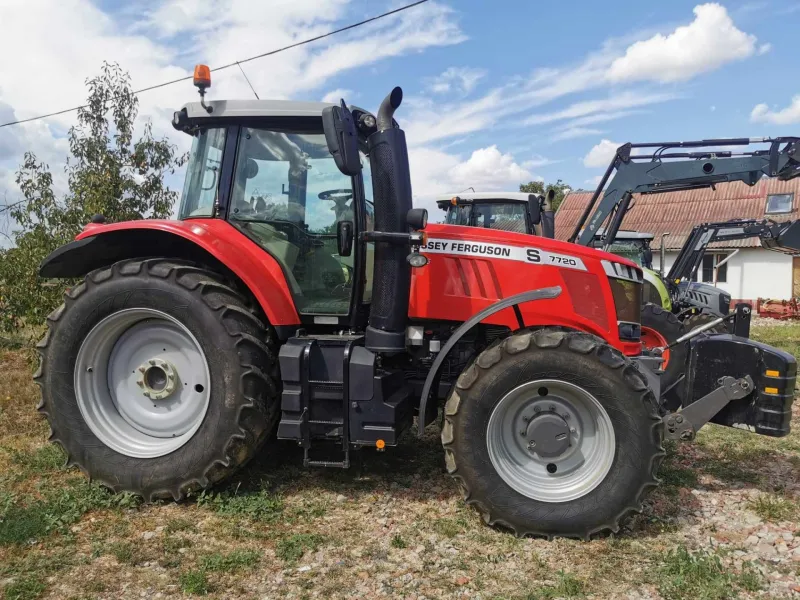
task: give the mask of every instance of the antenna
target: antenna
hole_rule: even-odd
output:
[[[240,69],[244,77],[254,94],[256,98],[256,99],[260,99],[253,86],[246,74],[240,63],[237,60],[236,64]]]

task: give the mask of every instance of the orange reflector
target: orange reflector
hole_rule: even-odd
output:
[[[452,199],[451,197],[451,204],[455,206],[457,203],[458,198],[457,197],[453,197]]]
[[[778,394],[779,391],[778,388],[772,387],[765,387],[764,390],[765,393],[774,394]]]
[[[421,234],[421,245],[425,246],[426,245],[427,245],[428,240],[428,236],[426,232],[420,232]]]
[[[381,439],[378,439],[376,442],[376,448],[380,450],[385,448],[385,441]]]
[[[780,372],[776,370],[766,370],[766,371],[765,375],[768,376],[772,377],[776,377],[780,376]]]
[[[211,86],[210,68],[206,65],[199,64],[195,66],[193,78],[193,82],[195,86],[206,88]]]

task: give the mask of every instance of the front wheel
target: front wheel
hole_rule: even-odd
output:
[[[447,402],[442,436],[447,469],[459,482],[467,502],[478,509],[487,523],[505,526],[519,535],[560,536],[586,538],[607,530],[618,531],[622,518],[640,509],[645,492],[658,484],[655,474],[664,452],[661,446],[663,432],[655,398],[636,366],[601,340],[585,333],[545,330],[518,333],[482,352],[471,366],[462,373]]]
[[[40,344],[41,366],[35,378],[43,393],[39,410],[46,415],[52,430],[51,439],[64,447],[71,463],[77,464],[87,475],[115,490],[137,493],[147,500],[166,497],[180,499],[190,491],[207,487],[229,475],[253,455],[278,418],[277,360],[271,347],[270,330],[248,308],[247,301],[216,274],[193,265],[162,259],[124,261],[93,273],[66,294],[65,303],[48,317],[48,332]]]

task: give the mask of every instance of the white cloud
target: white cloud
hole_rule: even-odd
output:
[[[599,135],[605,133],[603,130],[581,127],[571,127],[556,131],[549,136],[550,141],[561,141],[594,135]]]
[[[591,188],[591,189],[595,189],[602,179],[602,175],[598,175],[591,178],[585,180],[584,183],[592,187]]]
[[[134,89],[189,75],[192,63],[198,59],[215,67],[327,32],[353,19],[352,0],[328,0],[323,11],[318,0],[285,0],[256,3],[240,0],[147,0],[137,4],[149,10],[122,9],[123,13],[106,12],[93,0],[1,0],[0,23],[15,23],[0,35],[0,56],[15,57],[3,63],[0,102],[11,108],[20,119],[83,103],[87,95],[85,80],[98,74],[103,59],[117,62],[130,73]],[[310,98],[323,96],[323,87],[333,76],[403,54],[420,52],[432,46],[454,45],[465,39],[449,6],[431,2],[349,32],[242,65],[261,98]],[[156,135],[166,135],[184,151],[190,139],[170,127],[172,111],[197,97],[189,81],[140,94],[139,129],[146,118],[151,120]],[[75,121],[75,112],[35,123],[36,128],[11,127],[32,137],[21,146],[48,160],[55,178],[63,171],[64,152],[63,141],[67,130]],[[209,98],[252,98],[249,86],[237,67],[213,73]],[[0,168],[12,172],[22,159],[20,149],[12,157],[0,158]],[[0,194],[18,195],[15,185],[9,188],[4,176],[0,182]],[[10,141],[5,139],[2,153],[7,154]]]
[[[646,40],[637,42],[628,47],[624,55],[614,60],[608,71],[608,78],[613,82],[644,80],[667,82],[687,80],[699,74],[716,69],[725,64],[752,56],[756,51],[756,37],[737,28],[725,8],[721,4],[707,3],[694,7],[695,19],[688,25],[680,26],[668,35],[658,34]]]
[[[450,67],[438,76],[427,80],[427,89],[431,92],[437,94],[445,94],[452,93],[469,94],[486,74],[486,70],[467,67]]]
[[[495,144],[486,148],[475,150],[467,161],[461,163],[450,169],[449,176],[455,182],[463,182],[463,187],[471,186],[478,190],[492,191],[513,185],[514,190],[522,180],[529,180],[533,176],[528,170],[516,163],[513,156],[509,153],[504,154],[499,151]]]
[[[433,200],[436,195],[460,191],[472,187],[477,191],[517,190],[520,183],[538,178],[529,170],[535,168],[535,164],[547,164],[551,161],[540,156],[533,157],[530,161],[519,163],[512,154],[501,152],[496,145],[476,150],[466,157],[449,154],[441,150],[427,147],[412,147],[409,151],[409,157],[415,206],[427,208],[434,220],[439,211]]]
[[[763,43],[765,44],[760,45],[758,49],[758,54],[761,55],[768,53],[772,48],[772,44],[768,43]]]
[[[342,98],[348,103],[349,103],[351,99],[356,97],[358,95],[351,90],[347,89],[337,88],[325,94],[322,98],[322,102],[338,104]]]
[[[614,155],[617,149],[621,144],[603,138],[599,143],[592,148],[583,159],[584,166],[593,168],[596,167],[607,167]]]
[[[637,93],[626,91],[606,98],[575,103],[563,109],[554,112],[531,115],[522,122],[523,125],[533,125],[544,124],[567,119],[583,119],[578,123],[572,123],[572,125],[581,125],[608,120],[621,116],[626,113],[619,113],[620,110],[644,106],[667,101],[678,97],[673,93]]]
[[[762,103],[755,106],[751,113],[751,121],[767,123],[779,125],[784,125],[796,123],[800,123],[800,95],[795,95],[788,107],[778,110],[771,110],[766,103]]]

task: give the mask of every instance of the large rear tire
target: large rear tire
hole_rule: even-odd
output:
[[[654,304],[648,303],[643,308],[641,314],[641,339],[645,348],[664,347],[674,342],[686,332],[684,325],[672,312]],[[668,350],[663,354],[664,363],[661,365],[664,371],[661,376],[662,404],[667,410],[677,410],[681,405],[685,394],[684,385],[680,380],[685,372],[687,344],[683,343]]]
[[[644,494],[657,485],[656,472],[664,453],[662,446],[663,429],[654,396],[642,374],[632,362],[598,338],[587,334],[547,329],[518,333],[485,350],[460,376],[446,403],[442,436],[447,470],[459,483],[467,503],[476,507],[489,525],[500,524],[519,535],[558,536],[587,539],[603,531],[618,531],[622,520],[631,513],[641,511]]]
[[[276,423],[279,411],[277,367],[272,330],[248,308],[248,301],[215,273],[190,264],[164,259],[124,261],[94,272],[65,294],[65,302],[47,318],[48,331],[38,346],[42,363],[35,377],[43,392],[39,409],[51,424],[51,440],[63,446],[70,461],[86,474],[116,491],[130,491],[149,500],[171,497],[178,501],[190,492],[208,487],[228,476],[251,458]]]
[[[684,328],[686,332],[691,331],[696,328],[716,320],[716,316],[706,313],[701,312],[687,317],[683,322]],[[709,334],[720,333],[728,333],[728,330],[724,323],[715,326],[705,332]]]

